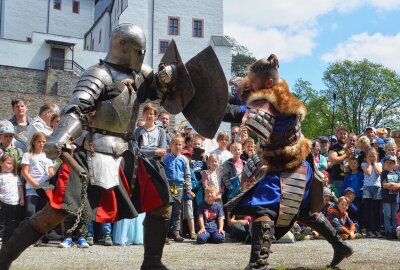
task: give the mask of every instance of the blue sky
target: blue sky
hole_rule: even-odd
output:
[[[268,57],[271,53],[276,53],[280,61],[280,75],[292,86],[299,77],[310,82],[315,90],[325,89],[322,79],[323,73],[331,62],[344,59],[355,60],[361,60],[365,58],[373,62],[381,64],[400,73],[400,0],[259,0],[224,0],[224,33],[237,39],[239,43],[248,47],[256,58]]]

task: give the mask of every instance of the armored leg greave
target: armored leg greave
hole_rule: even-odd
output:
[[[315,214],[308,218],[300,221],[310,227],[311,227],[323,236],[332,246],[334,250],[334,255],[329,267],[334,267],[340,263],[344,259],[352,255],[354,250],[343,241],[338,233],[332,226],[323,214]]]
[[[0,270],[8,270],[10,267],[12,262],[27,248],[31,245],[37,242],[45,233],[40,233],[35,230],[31,224],[30,220],[23,220],[19,225],[14,231],[11,237],[7,242],[3,244],[0,253]]]
[[[147,213],[144,222],[144,259],[140,270],[167,270],[166,266],[162,264],[161,260],[166,237],[168,230],[169,223],[169,219],[165,219],[161,217],[153,217]]]
[[[250,260],[248,265],[245,270],[267,269],[268,264],[267,260],[269,256],[271,244],[274,239],[274,221],[257,221],[252,223],[251,228],[251,233],[252,237],[251,242],[251,247]]]

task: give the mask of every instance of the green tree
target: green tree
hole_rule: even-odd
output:
[[[319,95],[319,92],[312,88],[310,82],[304,80],[300,78],[296,81],[292,90],[293,94],[306,106],[308,112],[306,117],[302,125],[302,133],[308,138],[317,138],[322,135],[330,135],[331,131],[331,124],[332,114],[328,107],[329,101],[327,97]]]
[[[256,61],[256,59],[249,50],[248,48],[243,45],[239,44],[238,41],[234,38],[229,36],[225,36],[228,40],[233,46],[232,60],[231,69],[232,76],[240,76],[242,77],[246,75],[246,71],[248,66],[251,64]]]
[[[337,98],[335,106],[336,122],[345,125],[352,131],[357,133],[361,133],[365,127],[370,126],[380,127],[387,126],[394,128],[398,128],[400,123],[399,115],[400,111],[400,78],[397,73],[379,64],[373,63],[365,59],[361,61],[340,61],[330,64],[323,76],[323,80],[328,89],[321,92],[322,96],[331,97],[335,94]],[[332,108],[334,100],[330,98],[328,107]]]

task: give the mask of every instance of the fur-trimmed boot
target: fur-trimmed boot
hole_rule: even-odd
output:
[[[271,252],[270,248],[274,239],[274,221],[256,221],[251,224],[251,248],[250,259],[249,263],[245,269],[246,270],[254,270],[267,269],[268,265],[267,260]]]
[[[144,227],[144,258],[143,262],[141,266],[141,270],[166,270],[168,269],[161,261],[164,246],[166,237],[168,231],[169,223],[169,219],[155,218],[147,214],[143,223]]]
[[[12,235],[8,241],[2,245],[0,252],[0,270],[8,270],[10,267],[12,262],[27,248],[31,245],[37,242],[44,234],[37,232],[33,227],[30,222],[27,218],[26,220],[22,221],[19,225],[14,231]]]
[[[342,239],[339,234],[332,226],[322,213],[317,215],[313,215],[310,219],[308,219],[304,223],[302,219],[301,222],[306,224],[307,226],[311,227],[319,233],[333,246],[334,252],[333,258],[331,262],[328,266],[330,267],[334,267],[340,263],[344,259],[352,255],[354,251],[351,247],[346,244]]]

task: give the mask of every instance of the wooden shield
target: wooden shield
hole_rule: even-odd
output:
[[[195,94],[195,89],[193,85],[187,70],[182,60],[174,40],[172,40],[163,57],[160,62],[166,65],[173,64],[177,65],[178,73],[178,78],[175,85],[174,89],[170,92],[168,96],[161,101],[161,105],[165,108],[166,111],[172,114],[177,114],[183,111],[183,110]]]
[[[228,85],[223,70],[215,53],[211,46],[209,46],[186,63],[186,68],[189,73],[192,83],[195,89],[195,94],[194,96],[183,110],[183,114],[197,132],[201,135],[207,138],[213,138],[219,127],[224,116],[228,100]]]

